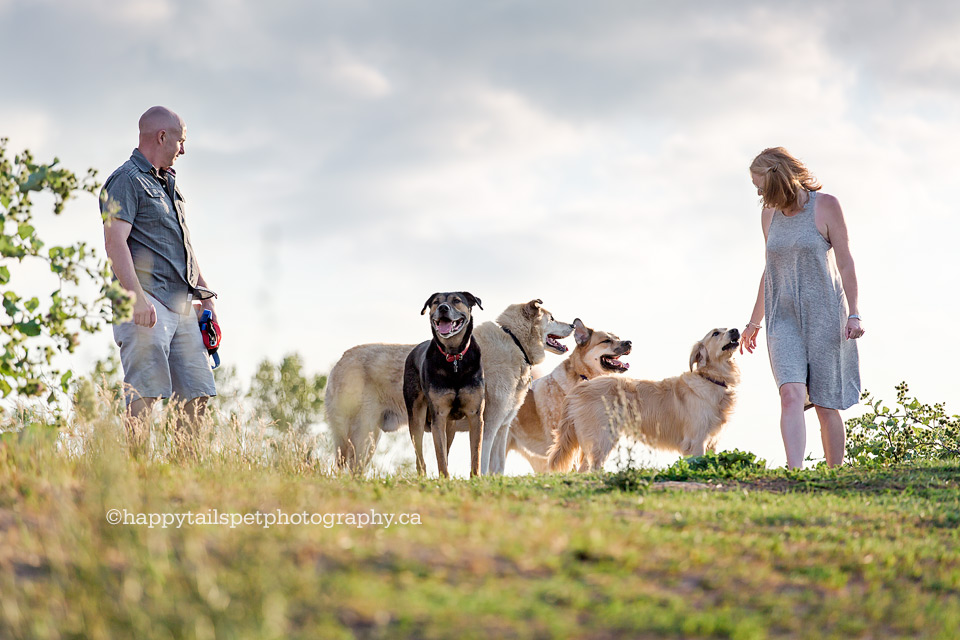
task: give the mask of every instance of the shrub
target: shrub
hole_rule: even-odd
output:
[[[865,389],[860,399],[872,408],[860,417],[847,420],[846,454],[848,461],[854,464],[897,464],[909,461],[936,460],[960,456],[960,416],[947,414],[943,403],[925,404],[914,398],[908,397],[909,389],[906,382],[901,382],[896,388],[897,399],[895,408],[884,406],[882,400],[875,398]]]
[[[749,452],[740,451],[736,449],[731,451],[723,451],[719,453],[708,452],[703,455],[690,458],[682,458],[656,476],[656,480],[675,480],[682,481],[697,477],[712,478],[736,478],[741,477],[751,472],[762,471],[766,468],[766,461]]]

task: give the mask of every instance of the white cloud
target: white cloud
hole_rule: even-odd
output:
[[[373,99],[382,98],[390,94],[392,89],[390,82],[381,70],[370,64],[364,62],[352,54],[343,45],[334,45],[316,51],[312,46],[296,57],[295,63],[299,69],[302,76],[307,82],[317,84],[321,90],[327,89],[350,96],[365,99]]]
[[[104,24],[115,25],[137,30],[158,30],[162,32],[172,25],[175,17],[178,13],[178,3],[174,0],[89,0],[74,8],[56,0],[45,0],[49,4],[56,4],[58,11],[66,10],[71,13],[70,9],[75,9],[94,17],[98,21]]]
[[[14,154],[24,149],[30,149],[36,153],[45,151],[54,138],[58,127],[49,114],[39,109],[0,107],[0,128],[0,136],[9,138],[8,150]],[[13,123],[12,128],[7,128],[8,123]]]

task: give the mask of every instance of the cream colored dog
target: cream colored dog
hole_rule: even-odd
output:
[[[485,388],[481,450],[481,474],[502,473],[505,459],[507,431],[532,382],[531,368],[545,359],[545,349],[562,355],[568,349],[558,341],[574,332],[572,324],[556,321],[550,312],[543,308],[541,299],[510,306],[493,322],[484,322],[475,328],[473,336],[480,346]],[[347,350],[329,374],[325,398],[326,419],[333,436],[337,465],[355,470],[363,469],[374,452],[382,431],[395,431],[408,424],[402,386],[405,359],[415,345],[367,344]],[[465,421],[458,421],[456,430],[468,431]]]
[[[569,356],[547,375],[534,381],[508,433],[507,452],[517,451],[529,461],[534,470],[541,473],[547,471],[547,453],[553,442],[553,430],[561,419],[564,399],[573,388],[582,382],[609,373],[623,373],[629,368],[629,364],[621,362],[619,358],[631,352],[631,342],[621,340],[612,333],[591,329],[585,326],[579,318],[573,322],[576,347]]]
[[[566,398],[562,419],[555,434],[555,442],[548,454],[548,467],[555,472],[569,470],[578,451],[582,449],[581,471],[600,470],[621,435],[628,435],[654,448],[678,451],[686,456],[702,455],[707,450],[713,451],[721,431],[731,415],[735,400],[735,388],[739,381],[739,370],[732,357],[738,345],[739,333],[737,329],[713,329],[693,346],[689,363],[690,371],[679,376],[659,381],[636,380],[607,375],[577,385]]]

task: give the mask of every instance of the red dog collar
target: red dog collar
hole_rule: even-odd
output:
[[[454,366],[454,371],[457,371],[458,367],[458,363],[464,356],[472,344],[472,335],[468,340],[464,348],[461,352],[454,354],[449,354],[445,352],[440,344],[438,342],[438,348],[445,357],[447,362],[451,362]]]

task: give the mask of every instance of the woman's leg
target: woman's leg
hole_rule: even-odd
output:
[[[785,383],[779,387],[781,402],[781,417],[780,426],[785,448],[788,468],[795,469],[802,467],[805,452],[806,430],[803,412],[806,398],[806,386],[801,383]]]
[[[845,431],[844,424],[838,410],[815,406],[816,412],[821,425],[821,436],[826,460],[828,467],[834,467],[842,464],[845,447]]]

